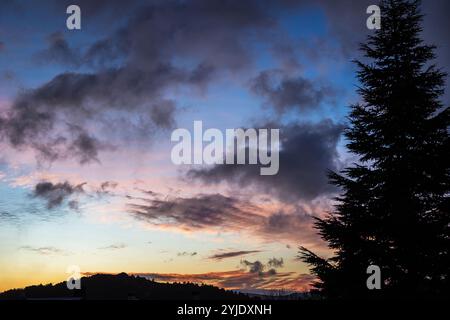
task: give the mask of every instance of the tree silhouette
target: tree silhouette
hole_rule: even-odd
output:
[[[54,284],[30,286],[22,289],[13,289],[0,293],[0,300],[39,299],[46,299],[50,300],[59,299],[112,300],[202,300],[249,300],[248,296],[209,285],[200,285],[188,282],[180,283],[163,283],[152,281],[142,277],[129,275],[122,273],[116,275],[104,274],[98,274],[81,278],[81,290],[69,290],[65,282]]]
[[[349,117],[350,125],[345,134],[348,149],[359,156],[359,162],[339,173],[329,172],[330,182],[342,189],[342,194],[336,198],[335,210],[323,219],[317,219],[315,226],[322,237],[335,252],[331,259],[322,259],[304,247],[300,247],[300,258],[311,266],[312,272],[321,280],[314,284],[327,297],[353,297],[376,296],[389,297],[448,296],[450,288],[450,265],[449,146],[449,109],[444,107],[440,101],[444,88],[446,75],[433,64],[435,46],[424,45],[420,37],[422,17],[419,8],[419,1],[387,0],[381,2],[381,29],[374,32],[360,48],[366,58],[356,62],[358,69],[357,75],[361,85],[358,89],[362,102],[352,106]],[[373,263],[381,268],[382,290],[368,290],[366,268]]]

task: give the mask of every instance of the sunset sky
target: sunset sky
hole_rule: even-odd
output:
[[[342,136],[349,105],[357,102],[355,68],[350,60],[360,58],[356,47],[371,31],[366,28],[366,9],[373,1],[282,0],[278,1],[106,1],[0,1],[0,291],[32,284],[64,281],[68,265],[78,265],[85,275],[101,272],[138,274],[163,281],[189,281],[210,283],[229,289],[269,289],[306,290],[312,279],[306,265],[296,259],[299,244],[325,256],[330,253],[312,227],[314,216],[322,216],[332,208],[332,198],[338,191],[327,183],[326,170],[339,170],[358,159],[346,151]],[[194,120],[202,120],[204,128],[280,128],[280,170],[276,176],[261,176],[255,165],[177,166],[171,162],[171,132],[178,127],[192,130]],[[449,1],[424,0],[424,40],[437,45],[438,65],[447,70],[450,65],[450,50],[447,37]],[[70,3],[81,7],[81,30],[67,30],[66,9]]]

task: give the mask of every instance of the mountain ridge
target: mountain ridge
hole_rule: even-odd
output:
[[[12,289],[0,293],[0,300],[246,300],[250,299],[247,295],[227,290],[210,285],[190,283],[189,282],[181,283],[166,283],[158,282],[142,277],[120,273],[115,275],[107,274],[97,274],[81,278],[81,289],[68,290],[65,280],[55,284],[37,285],[28,286],[24,288]]]

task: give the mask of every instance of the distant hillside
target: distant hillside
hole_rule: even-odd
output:
[[[123,300],[131,299],[146,300],[237,300],[250,299],[245,295],[225,290],[209,285],[199,285],[191,283],[161,283],[149,280],[145,278],[136,276],[130,276],[125,273],[115,275],[99,274],[81,278],[81,290],[68,290],[65,281],[54,285],[51,284],[30,286],[22,289],[13,289],[0,293],[0,300],[21,299],[75,299],[98,300],[106,299]]]

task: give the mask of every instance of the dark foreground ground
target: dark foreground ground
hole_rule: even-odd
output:
[[[401,299],[381,300],[327,300],[315,298],[291,300],[287,299],[282,300],[269,297],[250,297],[246,295],[211,286],[188,283],[159,283],[139,277],[129,276],[125,273],[116,275],[97,275],[81,278],[81,290],[68,290],[65,282],[52,285],[40,285],[6,291],[0,294],[0,309],[3,314],[10,314],[16,317],[26,314],[46,319],[54,317],[60,319],[69,316],[85,319],[111,317],[129,319],[138,318],[153,319],[295,319],[324,318],[328,319],[355,316],[359,319],[381,319],[398,317],[402,319],[411,315],[433,319],[443,318],[447,313],[450,301],[442,299],[427,300]]]

